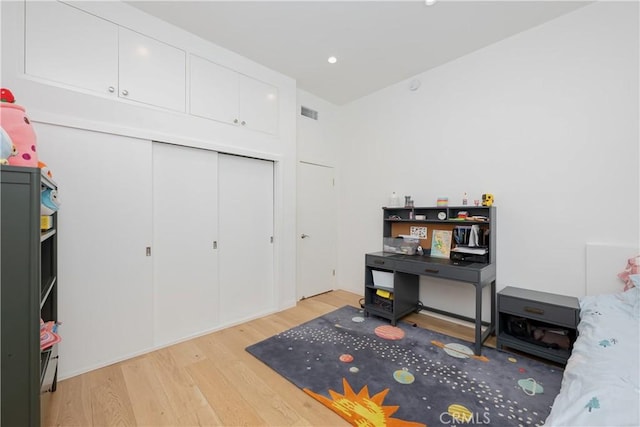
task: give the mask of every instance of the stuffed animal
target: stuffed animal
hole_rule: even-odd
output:
[[[60,202],[58,196],[57,190],[46,188],[41,193],[41,215],[51,215],[59,210]]]
[[[38,165],[38,159],[36,151],[36,136],[32,126],[25,113],[25,109],[21,105],[14,104],[15,100],[12,93],[8,89],[2,88],[0,91],[0,121],[1,127],[6,133],[15,146],[18,152],[16,156],[8,157],[8,165],[35,167]]]
[[[48,166],[44,162],[38,161],[38,167],[40,168],[41,172],[42,175],[47,176],[49,179],[53,179],[53,175]]]
[[[8,159],[13,156],[17,156],[17,150],[10,137],[4,129],[0,128],[0,164],[5,165],[9,164]]]

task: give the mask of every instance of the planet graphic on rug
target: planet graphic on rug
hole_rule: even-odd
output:
[[[484,356],[478,356],[474,354],[473,350],[469,347],[465,345],[457,343],[451,343],[445,344],[441,342],[433,339],[430,343],[442,349],[450,356],[461,359],[471,358],[483,361],[487,363],[489,359]]]
[[[459,404],[453,404],[448,407],[447,412],[456,422],[463,422],[465,423],[472,419],[472,414],[470,410],[464,406]]]
[[[539,384],[532,377],[527,379],[522,379],[518,381],[518,386],[520,386],[525,393],[531,396],[537,394],[541,394],[544,392],[544,388]]]
[[[351,319],[351,320],[356,323],[361,323],[365,321],[365,318],[361,316],[356,316]]]
[[[405,337],[405,332],[400,328],[388,325],[383,325],[375,328],[374,333],[379,337],[388,340],[399,340]]]
[[[399,383],[404,384],[410,384],[414,382],[415,380],[415,376],[405,368],[401,369],[403,370],[396,370],[393,375],[394,379]]]
[[[352,355],[348,354],[343,354],[339,356],[339,360],[342,362],[347,363],[351,362],[355,359],[354,358]]]

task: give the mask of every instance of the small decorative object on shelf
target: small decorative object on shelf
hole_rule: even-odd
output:
[[[493,194],[489,193],[485,193],[487,194],[482,194],[482,206],[492,206],[494,202],[494,198]]]
[[[463,194],[462,203],[463,206],[468,204],[468,195],[465,191]]]
[[[400,198],[396,193],[397,192],[392,192],[392,193],[389,200],[389,207],[401,207]]]
[[[414,206],[414,202],[411,198],[411,196],[405,196],[405,206],[403,207],[409,208],[413,208]]]
[[[437,200],[437,206],[448,206],[448,197],[438,197]]]

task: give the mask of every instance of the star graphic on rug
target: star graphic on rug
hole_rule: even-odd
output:
[[[355,426],[363,426],[376,427],[380,426],[397,427],[426,427],[426,424],[390,418],[399,408],[399,406],[383,406],[384,399],[389,391],[387,388],[373,396],[369,395],[368,387],[365,385],[356,395],[346,378],[343,378],[344,395],[332,390],[328,391],[332,399],[326,397],[316,393],[306,388],[303,390],[308,394]]]

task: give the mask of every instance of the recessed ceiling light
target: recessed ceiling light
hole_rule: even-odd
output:
[[[335,56],[331,56],[328,58],[328,62],[331,64],[335,64],[337,62],[337,58]]]
[[[425,2],[426,6],[430,6],[436,3],[437,0],[425,0]]]

